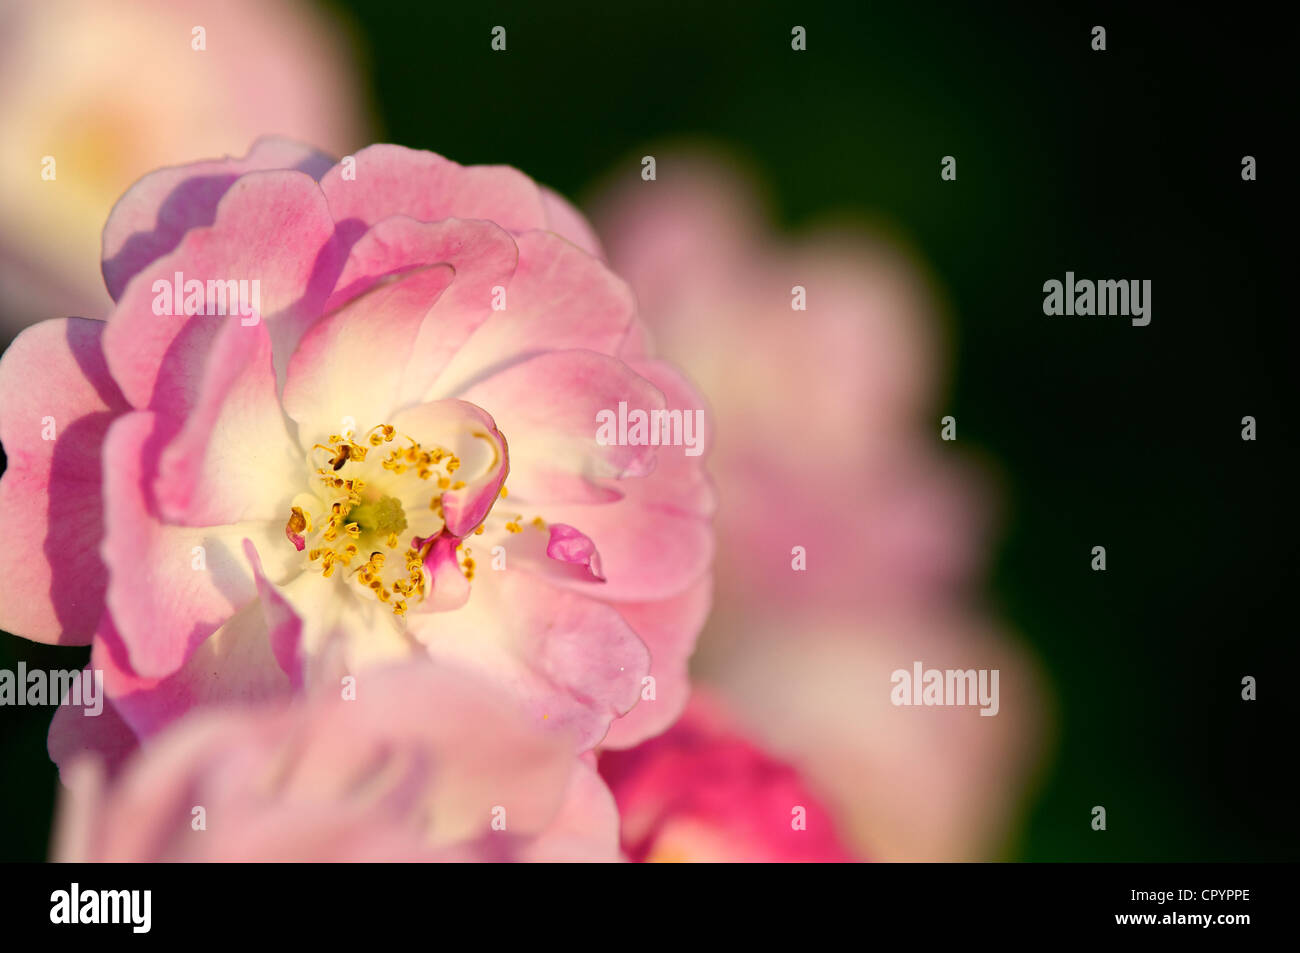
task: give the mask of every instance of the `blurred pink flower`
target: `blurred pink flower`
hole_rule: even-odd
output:
[[[609,793],[587,762],[573,756],[572,741],[545,729],[516,707],[509,695],[465,672],[430,664],[409,663],[360,677],[354,701],[329,692],[293,705],[274,703],[199,711],[175,724],[136,754],[110,783],[93,757],[69,765],[52,855],[57,861],[312,861],[618,861],[617,813]]]
[[[597,207],[597,222],[616,270],[630,282],[661,352],[672,356],[702,388],[719,422],[712,464],[725,491],[718,518],[719,537],[744,558],[719,562],[719,604],[740,598],[786,606],[796,599],[856,608],[888,601],[950,598],[977,562],[985,518],[976,501],[977,489],[930,449],[929,433],[937,432],[933,395],[942,369],[929,292],[916,267],[896,248],[859,230],[831,226],[790,243],[771,236],[743,172],[731,164],[699,156],[660,154],[658,180],[623,186]],[[791,574],[791,548],[797,544],[807,549],[809,572]],[[804,288],[806,310],[794,310],[795,287]]]
[[[983,620],[972,591],[994,515],[985,478],[971,466],[933,449],[939,429],[938,388],[945,363],[934,292],[918,265],[895,243],[852,226],[827,224],[790,241],[773,235],[747,173],[726,157],[699,151],[656,151],[657,179],[613,186],[596,205],[595,219],[614,267],[629,280],[662,353],[680,364],[709,400],[717,433],[710,467],[720,487],[715,606],[693,669],[728,702],[744,725],[798,767],[822,791],[860,853],[878,859],[963,859],[991,856],[1004,844],[1039,744],[1043,705],[1034,668]],[[928,667],[1002,668],[1003,712],[983,718],[971,709],[892,708],[890,674],[918,660]]]
[[[369,141],[351,55],[339,29],[316,5],[294,0],[138,0],[110,4],[95,0],[13,0],[0,8],[0,187],[0,282],[6,289],[0,328],[11,333],[37,319],[66,314],[103,317],[111,306],[98,270],[101,229],[114,202],[141,171],[188,161],[196,155],[237,154],[259,135],[278,132],[342,154]]]
[[[1027,787],[1051,713],[1046,711],[1038,673],[1019,647],[977,613],[915,609],[856,614],[779,613],[765,622],[751,618],[738,649],[709,658],[699,677],[736,707],[745,727],[774,753],[800,768],[820,792],[848,841],[870,858],[891,861],[977,861],[1000,857],[1025,806]],[[999,671],[998,714],[984,717],[978,707],[893,706],[891,674],[911,670],[917,660],[927,668]]]
[[[629,859],[639,862],[844,862],[856,859],[837,837],[831,817],[794,769],[772,758],[737,733],[715,702],[696,692],[683,715],[667,732],[626,751],[605,752],[599,759],[600,773],[614,793],[622,823],[621,840]]]
[[[585,223],[560,199],[511,167],[463,167],[436,155],[387,145],[370,146],[337,167],[296,143],[261,139],[247,156],[152,172],[122,197],[105,229],[105,278],[117,302],[107,322],[65,318],[29,327],[0,360],[0,435],[10,459],[0,487],[11,543],[0,555],[0,627],[45,643],[94,644],[90,666],[104,671],[112,716],[91,719],[63,707],[51,727],[50,748],[57,761],[85,747],[120,755],[194,706],[277,696],[391,660],[430,655],[483,673],[580,746],[632,744],[670,724],[686,698],[686,662],[709,604],[713,493],[700,461],[677,447],[597,443],[595,415],[622,402],[641,408],[699,408],[700,400],[671,366],[650,357],[630,291],[602,262],[552,229],[595,249]],[[252,305],[240,294],[213,310],[212,284],[258,281]]]

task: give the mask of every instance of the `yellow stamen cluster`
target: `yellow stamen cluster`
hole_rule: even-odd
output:
[[[407,614],[410,600],[425,600],[430,582],[424,564],[434,544],[434,537],[410,537],[401,502],[345,469],[349,464],[365,462],[370,451],[392,443],[399,436],[392,426],[385,424],[370,429],[361,440],[355,440],[352,431],[329,436],[329,441],[312,448],[326,457],[314,472],[333,497],[326,514],[317,514],[318,527],[313,528],[312,515],[301,506],[293,506],[285,534],[301,549],[306,535],[313,536],[307,556],[329,578],[341,567],[349,571],[349,578],[400,617]],[[463,463],[451,450],[438,446],[426,449],[410,437],[401,435],[409,445],[384,448],[380,468],[394,475],[410,474],[437,486],[430,498],[430,509],[441,516],[445,491],[465,489],[467,482],[453,478]],[[477,564],[464,541],[455,543],[456,562],[466,579],[473,581]],[[505,524],[510,533],[522,532],[523,515],[516,515]],[[404,573],[389,565],[398,558],[404,560]],[[537,516],[531,524],[543,531],[547,525]],[[361,546],[371,551],[365,561],[360,560]],[[373,484],[387,481],[369,471]],[[485,526],[479,524],[473,531],[482,535]],[[503,485],[498,496],[505,499],[507,492]]]
[[[428,452],[408,436],[412,443],[409,447],[392,449],[382,463],[383,468],[397,474],[403,474],[413,469],[421,480],[427,480],[434,476],[434,468],[446,461],[446,473],[450,474],[460,467],[460,461],[452,452],[438,447]]]
[[[329,444],[318,444],[313,448],[328,455],[326,464],[315,469],[322,483],[336,494],[319,535],[319,543],[308,552],[309,561],[320,564],[322,575],[331,577],[339,566],[348,567],[359,555],[358,541],[364,533],[380,533],[387,550],[399,550],[406,520],[399,503],[390,497],[363,496],[366,481],[340,473],[347,464],[364,462],[370,450],[392,442],[398,434],[392,426],[384,424],[371,429],[361,443],[353,439],[352,433],[330,435]],[[423,599],[426,595],[426,573],[422,562],[431,545],[431,541],[418,550],[409,547],[403,554],[406,574],[389,584],[383,577],[387,554],[382,551],[373,551],[367,560],[353,570],[355,581],[400,616],[407,614],[409,598]],[[390,449],[380,466],[396,475],[411,472],[423,480],[437,479],[442,490],[451,484],[447,476],[461,466],[455,455],[442,447],[426,450],[408,436],[410,447]],[[299,534],[312,532],[310,516],[295,505],[286,531]],[[441,512],[441,491],[432,499],[431,508]],[[444,464],[441,473],[434,469]],[[459,481],[456,488],[466,485]]]
[[[407,598],[415,596],[422,600],[425,596],[425,583],[422,556],[428,549],[427,545],[421,550],[407,549],[405,556],[407,578],[395,580],[391,589],[386,586],[381,576],[386,560],[385,554],[378,551],[372,553],[366,563],[360,567],[357,576],[358,583],[374,592],[380,602],[391,605],[394,615],[404,616],[408,609]]]
[[[392,449],[381,464],[383,468],[398,475],[413,471],[422,481],[435,479],[439,491],[430,498],[430,509],[441,515],[442,509],[441,493],[449,489],[459,490],[466,486],[464,481],[451,482],[450,475],[460,468],[461,463],[454,453],[441,447],[426,450],[418,443],[408,437],[411,443],[409,447]],[[445,464],[445,472],[441,473],[434,469]]]

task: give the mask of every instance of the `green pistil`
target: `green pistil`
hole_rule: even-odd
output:
[[[353,507],[346,516],[344,523],[357,523],[362,532],[374,532],[385,537],[393,533],[400,533],[406,529],[407,521],[403,510],[398,500],[390,496],[384,496],[375,501],[364,503]]]

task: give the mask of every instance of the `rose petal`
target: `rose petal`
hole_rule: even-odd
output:
[[[315,324],[305,336],[290,361],[284,395],[284,408],[299,423],[301,440],[308,447],[346,429],[344,421],[349,418],[356,429],[354,438],[360,440],[371,427],[390,422],[393,411],[400,405],[403,370],[411,356],[410,348],[426,315],[452,281],[455,273],[448,264],[423,267],[388,279]]]
[[[103,322],[75,318],[43,322],[22,332],[0,359],[0,435],[7,457],[7,468],[0,480],[0,508],[5,514],[6,545],[0,548],[0,575],[6,582],[0,593],[0,628],[46,643],[87,644],[103,610],[106,572],[97,547],[103,533],[103,508],[100,481],[100,448],[112,418],[128,408],[107,370],[100,346]]]
[[[287,519],[290,498],[305,469],[304,456],[288,432],[277,394],[269,334],[264,326],[245,327],[229,322],[219,330],[199,387],[195,405],[179,433],[162,452],[154,491],[160,512],[169,523],[190,526],[224,525],[249,520]]]
[[[547,228],[573,243],[593,257],[604,260],[605,256],[600,241],[591,225],[582,214],[564,197],[548,187],[541,186],[540,190],[547,219]]]
[[[345,259],[319,186],[306,174],[290,171],[251,172],[236,180],[218,203],[214,225],[190,229],[174,250],[144,267],[129,281],[110,319],[103,343],[109,366],[131,404],[183,420],[194,404],[211,342],[222,323],[265,320],[271,333],[277,371],[281,373],[304,328],[317,317]],[[157,299],[174,299],[177,273],[182,276],[182,286],[192,280],[207,282],[245,281],[250,300],[256,279],[260,308],[255,316],[227,315],[159,315],[153,310]]]
[[[651,655],[650,675],[654,677],[654,698],[647,698],[644,686],[641,698],[633,709],[614,723],[602,743],[604,750],[629,748],[664,731],[678,719],[690,696],[689,660],[694,651],[697,638],[712,608],[713,581],[707,573],[681,594],[671,598],[642,603],[617,603],[615,607],[647,646]]]
[[[463,398],[479,406],[492,408],[495,421],[510,440],[514,473],[509,492],[521,503],[539,505],[555,502],[605,502],[620,498],[624,485],[614,486],[607,481],[639,476],[653,469],[658,448],[647,445],[621,445],[616,441],[603,445],[597,441],[601,412],[616,413],[620,403],[647,413],[665,408],[664,394],[617,359],[589,351],[569,350],[543,353],[506,368],[467,390]]]
[[[505,308],[494,312],[471,337],[439,377],[433,391],[439,396],[459,396],[475,383],[535,354],[553,350],[584,349],[613,355],[636,324],[634,297],[627,285],[599,261],[551,232],[533,231],[516,236],[520,261],[506,292]]]
[[[228,157],[160,169],[147,174],[126,191],[115,205],[104,228],[102,270],[109,293],[115,301],[120,298],[130,278],[152,262],[172,251],[190,229],[213,224],[219,201],[242,174],[255,170],[295,169],[318,179],[331,167],[333,160],[311,147],[279,137],[267,136],[258,139],[243,158]]]
[[[547,219],[538,187],[524,173],[507,166],[463,166],[434,153],[388,144],[375,144],[356,152],[352,178],[344,178],[344,166],[338,164],[321,178],[321,187],[328,199],[330,212],[346,231],[359,235],[365,228],[393,215],[403,215],[428,223],[450,218],[485,219],[513,232],[546,227]]]
[[[457,660],[509,686],[537,720],[574,733],[580,751],[593,746],[606,733],[612,720],[628,711],[637,700],[641,678],[649,668],[647,648],[616,611],[596,601],[559,590],[521,572],[485,570],[475,577],[469,602],[456,612],[411,617],[411,631],[436,659]]]
[[[283,578],[301,557],[283,538],[283,523],[253,521],[213,527],[179,527],[158,522],[148,490],[150,473],[157,463],[159,422],[151,412],[132,412],[116,421],[104,442],[104,499],[106,514],[102,555],[112,570],[106,601],[130,658],[130,667],[143,676],[157,678],[174,672],[206,638],[253,599],[257,593],[250,568],[241,550],[244,537],[253,539],[261,552],[277,560],[270,569],[274,578]]]

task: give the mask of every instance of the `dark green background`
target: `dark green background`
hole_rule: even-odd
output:
[[[1294,75],[1283,28],[1253,7],[1208,17],[1186,11],[987,10],[871,4],[572,4],[448,4],[357,1],[331,4],[349,16],[367,53],[383,139],[439,151],[461,162],[506,162],[577,198],[620,163],[635,177],[645,143],[679,136],[716,138],[752,159],[772,185],[784,225],[844,210],[886,220],[922,252],[947,293],[955,324],[955,374],[946,411],[957,415],[961,445],[991,454],[1006,475],[1008,520],[991,578],[992,602],[1042,657],[1059,700],[1060,738],[1036,799],[1007,858],[1036,860],[1294,860],[1300,840],[1290,773],[1296,724],[1289,701],[1297,661],[1290,595],[1297,577],[1293,495],[1295,431],[1285,404],[1295,352],[1288,241],[1291,216],[1279,127],[1295,125]],[[43,857],[55,781],[43,747],[48,711],[3,710],[3,856]],[[1044,318],[1041,283],[1068,270],[1087,278],[1151,278],[1153,323],[1136,329],[1122,319]],[[3,637],[0,665],[78,665],[86,651],[54,650]],[[1091,546],[1107,546],[1108,572],[1089,571]],[[940,182],[939,158],[957,156],[958,181]],[[1241,182],[1242,155],[1259,159],[1259,182]],[[1240,678],[1259,678],[1259,701],[1240,701]],[[1258,418],[1258,442],[1240,441],[1240,417]],[[790,27],[807,27],[808,51],[790,51]],[[507,27],[508,52],[490,51],[490,28]],[[1090,50],[1092,25],[1108,27],[1108,51]],[[1090,830],[1090,808],[1107,806],[1108,831]]]

